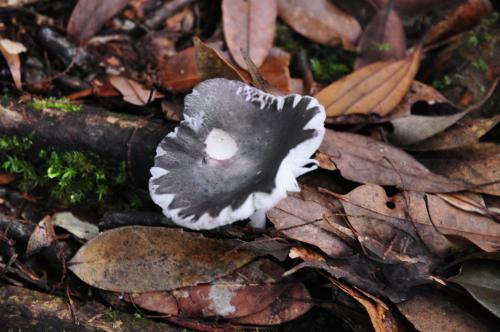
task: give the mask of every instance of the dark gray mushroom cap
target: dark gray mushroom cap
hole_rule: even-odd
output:
[[[323,138],[325,114],[324,108],[312,97],[299,95],[273,96],[240,82],[223,79],[212,79],[200,83],[185,99],[184,119],[174,131],[166,136],[158,146],[149,186],[151,197],[163,210],[164,214],[178,224],[191,229],[210,229],[250,217],[255,213],[264,218],[264,212],[271,208],[287,195],[287,191],[300,191],[296,177],[316,168],[315,161],[309,158],[318,148]],[[303,167],[312,163],[311,167]]]

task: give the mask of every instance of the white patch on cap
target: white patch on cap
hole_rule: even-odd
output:
[[[228,133],[221,129],[215,128],[210,132],[205,141],[206,149],[205,149],[208,156],[214,159],[219,160],[225,160],[230,158],[234,156],[238,150],[238,146],[236,142]]]

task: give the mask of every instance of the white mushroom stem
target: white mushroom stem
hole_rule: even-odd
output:
[[[249,225],[254,228],[258,228],[261,229],[265,228],[266,220],[266,211],[268,210],[262,209],[258,210],[256,210],[249,218],[250,220]]]

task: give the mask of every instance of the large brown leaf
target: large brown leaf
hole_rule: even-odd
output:
[[[458,179],[463,179],[476,186],[469,188],[473,191],[493,195],[500,196],[500,146],[492,143],[479,143],[471,146],[455,149],[436,152],[421,159],[429,168],[440,174],[445,174],[451,178]]]
[[[446,192],[461,191],[471,186],[462,181],[449,179],[431,172],[411,156],[398,148],[392,146],[361,135],[326,130],[325,137],[319,149],[321,153],[328,155],[340,171],[343,177],[356,182],[384,185],[392,185],[402,189],[426,192]]]
[[[420,63],[421,49],[419,48],[402,60],[394,60],[374,63],[362,68],[343,78],[333,83],[322,90],[315,96],[325,107],[328,116],[337,116],[347,114],[362,114],[375,113],[382,116],[386,115],[394,109],[400,102],[407,92],[417,72]]]
[[[366,27],[363,33],[358,46],[359,55],[356,59],[354,66],[355,70],[374,62],[404,58],[406,47],[406,41],[401,20],[397,12],[391,6],[387,6],[379,11]]]
[[[279,13],[281,18],[295,30],[306,37],[318,43],[336,46],[341,44],[346,48],[352,48],[361,34],[361,28],[356,19],[346,13],[327,0],[306,1],[296,0],[279,0]]]
[[[81,42],[90,38],[101,29],[102,26],[110,19],[126,7],[129,1],[130,0],[108,0],[104,1],[98,0],[79,0],[72,13],[67,26],[67,31],[70,36]]]
[[[273,45],[278,9],[278,5],[277,0],[260,1],[258,0],[223,0],[222,5],[224,34],[227,45],[232,56],[238,65],[242,68],[247,69],[247,66],[241,54],[242,49],[248,52],[250,57],[258,68],[263,63]]]
[[[183,230],[157,227],[130,226],[116,229],[105,232],[86,243],[69,262],[69,268],[81,279],[92,286],[103,289],[121,292],[144,292],[166,290],[206,283],[230,273],[254,259],[255,255],[248,251],[238,249],[224,240],[209,239],[197,234],[181,231]]]
[[[174,92],[187,92],[191,90],[193,86],[199,83],[201,80],[197,67],[194,46],[181,51],[170,58],[166,61],[159,64],[158,80],[160,85]]]
[[[332,202],[322,197],[321,194],[311,188],[303,186],[300,194],[293,194],[278,203],[274,208],[267,212],[267,216],[275,226],[276,229],[281,231],[286,236],[296,240],[311,244],[316,246],[331,257],[344,257],[352,255],[354,251],[341,239],[352,240],[354,239],[352,232],[349,228],[338,215],[339,206]]]

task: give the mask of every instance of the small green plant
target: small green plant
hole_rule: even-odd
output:
[[[446,88],[452,85],[453,81],[452,77],[448,76],[450,75],[445,75],[440,79],[434,80],[432,83],[433,87],[441,91],[445,90]]]
[[[489,69],[489,67],[488,65],[483,59],[479,58],[479,59],[475,61],[472,63],[474,67],[480,70],[485,71]]]
[[[57,109],[66,112],[77,112],[81,110],[81,106],[72,102],[72,101],[66,98],[58,98],[48,97],[50,98],[40,99],[35,98],[31,103],[32,107],[37,110],[52,109]]]
[[[388,43],[378,43],[373,45],[378,51],[385,52],[392,50],[393,46],[392,44]]]
[[[331,54],[331,55],[323,59],[313,58],[310,60],[311,64],[311,68],[314,76],[316,80],[322,83],[328,83],[334,80],[339,77],[344,75],[348,73],[352,70],[348,64],[340,62],[335,54]]]

